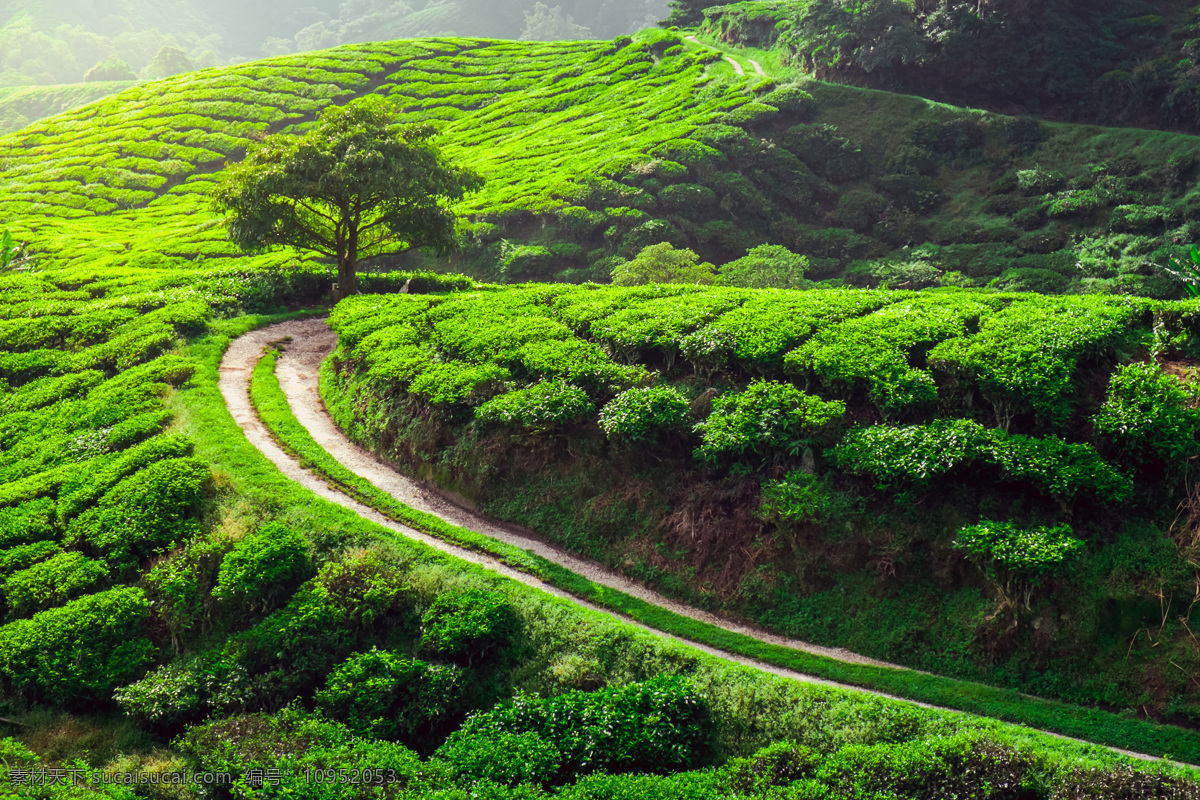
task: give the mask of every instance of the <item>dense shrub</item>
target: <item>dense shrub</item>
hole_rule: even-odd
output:
[[[702,435],[703,443],[696,452],[697,457],[712,461],[724,456],[742,456],[754,453],[766,455],[778,450],[795,456],[812,437],[842,417],[846,406],[840,402],[825,402],[788,384],[770,381],[754,381],[743,391],[715,398],[711,416],[696,426],[696,431]]]
[[[869,174],[869,166],[864,153],[839,133],[836,127],[826,124],[814,125],[799,125],[789,129],[784,139],[784,146],[808,165],[814,173],[837,183],[861,179]]]
[[[706,762],[711,752],[708,712],[702,699],[679,678],[659,677],[644,683],[586,693],[574,691],[544,700],[523,696],[469,718],[438,751],[439,757],[453,756],[459,763],[467,764],[488,759],[474,754],[495,749],[511,735],[534,734],[557,749],[561,759],[555,783],[597,771],[662,773],[695,767]],[[540,755],[546,765],[550,751],[535,740],[521,743]]]
[[[158,561],[143,575],[143,584],[154,606],[156,617],[166,625],[170,632],[177,652],[182,648],[182,637],[199,625],[204,625],[211,620],[213,601],[212,594],[224,556],[233,546],[232,539],[218,534],[211,534],[193,539]]]
[[[1128,478],[1108,464],[1089,445],[1068,443],[1056,437],[1034,438],[986,428],[972,421],[942,419],[927,424],[903,427],[880,425],[852,430],[830,453],[833,461],[847,471],[874,477],[883,488],[910,485],[926,486],[934,478],[970,466],[995,468],[1002,479],[1027,482],[1042,492],[1069,500],[1085,492],[1104,502],[1120,502],[1128,496],[1131,488]]]
[[[530,387],[508,392],[497,396],[475,409],[475,418],[484,423],[492,423],[521,428],[532,431],[542,431],[578,422],[595,414],[595,407],[584,390],[562,380],[540,382]]]
[[[785,247],[776,245],[763,245],[752,249],[742,258],[728,263],[719,268],[718,283],[723,285],[747,288],[764,288],[795,289],[807,287],[808,282],[803,277],[810,264],[806,257],[793,253]]]
[[[11,575],[4,582],[1,591],[12,615],[19,617],[60,605],[86,591],[107,576],[108,571],[104,564],[88,558],[77,552],[60,554]]]
[[[271,523],[235,543],[222,560],[212,596],[220,600],[242,604],[255,611],[269,611],[282,600],[290,596],[300,584],[312,576],[313,567],[308,555],[308,544],[303,535],[279,523]]]
[[[69,527],[67,541],[84,542],[101,554],[114,568],[128,568],[157,549],[193,535],[197,528],[191,516],[211,486],[212,476],[207,464],[197,459],[187,458],[160,461],[126,479],[105,494],[97,507],[76,518]]]
[[[1103,405],[1092,421],[1098,447],[1124,463],[1141,466],[1156,465],[1177,474],[1186,467],[1187,460],[1197,449],[1196,434],[1200,421],[1200,412],[1195,408],[1195,393],[1172,375],[1166,374],[1154,363],[1136,363],[1120,367],[1110,380],[1108,394]]]
[[[661,386],[638,388],[625,391],[606,404],[599,414],[599,425],[610,440],[643,443],[653,442],[661,432],[683,426],[690,413],[688,401],[675,387]]]
[[[469,785],[485,781],[512,787],[522,784],[544,785],[550,783],[561,769],[562,756],[557,747],[534,732],[512,733],[505,730],[491,734],[486,740],[472,739],[454,735],[437,751],[437,756],[449,765],[459,783]]]
[[[80,598],[60,607],[38,613],[31,618],[10,623],[0,629],[0,671],[11,690],[61,703],[108,701],[114,688],[139,675],[153,659],[155,648],[146,635],[150,609],[142,589],[122,587]]]
[[[343,724],[356,735],[403,741],[416,747],[418,737],[430,735],[432,729],[459,710],[467,678],[461,668],[450,666],[434,666],[373,647],[370,651],[353,655],[330,673],[323,688],[316,693],[315,704],[322,715]]]
[[[634,286],[656,283],[706,284],[714,281],[712,264],[699,262],[699,258],[695,252],[689,249],[678,249],[667,242],[645,246],[632,260],[618,265],[613,270],[612,281],[615,286]]]
[[[512,645],[519,630],[519,623],[508,597],[495,592],[482,590],[469,590],[462,592],[439,596],[424,614],[421,621],[421,644],[428,652],[466,664],[476,664]]]
[[[960,529],[954,545],[968,554],[1003,593],[1005,597],[1017,600],[1019,594],[1028,610],[1032,592],[1046,580],[1062,572],[1065,565],[1085,548],[1084,542],[1073,537],[1070,525],[1022,529],[1009,522],[984,521],[979,524]]]
[[[292,708],[276,715],[239,715],[192,728],[178,741],[181,749],[195,758],[206,772],[233,774],[235,796],[252,800],[292,796],[315,800],[363,800],[388,796],[399,786],[422,795],[429,791],[449,788],[450,782],[441,772],[422,763],[416,753],[398,744],[361,738],[339,724],[321,720]],[[251,770],[257,771],[258,780],[251,780]],[[357,784],[349,781],[356,774]]]

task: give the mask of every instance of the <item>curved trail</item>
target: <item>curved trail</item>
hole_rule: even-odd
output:
[[[332,421],[318,393],[320,362],[336,347],[337,337],[322,318],[285,322],[243,335],[231,344],[221,363],[219,388],[231,413],[251,443],[289,478],[314,493],[400,535],[601,614],[703,652],[777,676],[888,698],[926,708],[955,711],[881,692],[829,681],[746,657],[663,632],[559,590],[488,555],[456,546],[397,522],[327,485],[319,476],[303,468],[274,442],[249,400],[251,374],[266,345],[287,338],[291,341],[275,366],[278,379],[294,415],[320,445],[341,464],[405,504],[434,515],[447,522],[525,549],[591,580],[683,616],[772,644],[823,656],[840,661],[905,670],[909,668],[870,659],[840,648],[826,648],[772,634],[673,601],[597,564],[453,504],[429,488],[396,472],[375,456],[351,442]],[[1115,752],[1146,760],[1159,760],[1149,756],[1110,747]]]

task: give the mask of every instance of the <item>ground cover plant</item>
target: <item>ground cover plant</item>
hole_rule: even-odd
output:
[[[1187,565],[1190,485],[1180,470],[1197,450],[1198,396],[1189,376],[1192,303],[951,290],[922,293],[847,289],[792,291],[673,285],[630,287],[531,285],[444,297],[384,296],[347,299],[331,316],[340,346],[322,384],[326,402],[346,431],[395,463],[468,496],[493,515],[520,523],[690,601],[746,614],[785,632],[915,666],[1055,697],[1185,721],[1194,717],[1195,687],[1187,678],[1199,654],[1188,632],[1187,602],[1195,576]],[[1047,561],[1014,562],[1013,549],[1045,548]],[[1151,639],[1134,637],[1153,622]],[[855,615],[835,611],[851,602]]]

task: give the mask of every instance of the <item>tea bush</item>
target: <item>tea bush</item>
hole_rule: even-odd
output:
[[[559,754],[558,770],[548,782],[561,783],[592,772],[669,772],[700,766],[711,756],[708,711],[700,697],[679,678],[661,677],[643,683],[586,693],[575,691],[545,699],[522,696],[500,704],[490,711],[471,716],[440,748],[437,755],[463,767],[482,762],[492,769],[503,768],[506,762],[489,755],[506,742],[518,743],[511,737],[532,734],[539,738],[518,741],[525,751],[537,755],[538,772],[545,775],[554,758],[550,744]]]
[[[461,593],[439,596],[423,615],[421,622],[421,646],[431,653],[469,665],[480,663],[513,645],[518,632],[518,622],[508,598],[499,593],[480,590],[470,590]]]
[[[1196,433],[1200,422],[1193,391],[1172,375],[1164,374],[1155,364],[1129,364],[1118,369],[1112,376],[1104,404],[1092,420],[1098,447],[1122,462],[1137,466],[1156,465],[1176,474],[1185,468],[1187,459],[1197,451]]]
[[[0,588],[12,616],[22,617],[60,605],[92,588],[108,576],[108,568],[102,563],[88,558],[77,552],[61,553],[9,576]]]
[[[600,413],[598,423],[610,440],[637,443],[651,443],[664,431],[682,428],[690,414],[689,402],[677,389],[668,385],[628,390],[618,395],[603,407]]]
[[[497,396],[475,409],[475,418],[484,423],[494,423],[536,431],[559,427],[586,419],[595,413],[595,405],[589,400],[586,391],[560,380],[540,382],[528,388],[508,392]]]
[[[291,596],[297,587],[313,575],[313,567],[308,554],[309,544],[302,535],[279,523],[270,523],[233,545],[221,562],[212,595],[216,599],[247,606],[253,610],[269,611],[283,599]]]
[[[30,618],[10,623],[0,629],[0,674],[11,692],[59,703],[107,703],[115,688],[142,674],[155,657],[155,647],[147,637],[150,608],[142,590],[132,587],[119,587],[106,591],[81,597],[62,606],[37,613]]]
[[[697,457],[714,462],[720,457],[739,457],[752,454],[767,455],[780,451],[795,455],[814,437],[840,419],[845,412],[845,404],[837,401],[826,402],[803,392],[790,384],[767,381],[754,381],[745,391],[715,398],[712,415],[695,427],[703,442],[697,451]]]
[[[461,709],[468,678],[462,669],[454,666],[434,666],[373,647],[369,651],[353,655],[329,673],[324,687],[315,694],[315,707],[325,717],[343,724],[352,732],[362,737],[404,741],[411,746],[420,746],[419,738],[433,734]]]

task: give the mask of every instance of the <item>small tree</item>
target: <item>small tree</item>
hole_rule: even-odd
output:
[[[0,238],[0,273],[20,271],[28,271],[32,269],[32,257],[26,254],[25,246],[16,242],[10,231],[5,231]]]
[[[281,245],[312,251],[336,259],[340,296],[357,293],[357,264],[414,247],[431,247],[443,254],[456,248],[455,216],[446,205],[481,187],[483,180],[472,172],[455,167],[430,143],[436,131],[427,124],[404,126],[394,122],[395,108],[382,98],[373,96],[324,111],[314,129],[300,137],[279,133],[251,146],[243,163],[232,166],[212,197],[216,209],[226,214],[230,238],[242,249],[253,253]]]
[[[643,249],[632,261],[621,263],[612,270],[612,284],[622,286],[628,286],[661,283],[710,284],[715,280],[713,264],[699,262],[698,254],[689,249],[677,249],[666,241]]]
[[[793,253],[785,247],[776,245],[763,245],[752,249],[742,258],[726,264],[719,269],[719,282],[724,285],[748,288],[769,288],[788,289],[805,288],[810,283],[803,277],[810,264],[805,256]]]
[[[1086,547],[1082,541],[1073,537],[1071,528],[1067,525],[1021,529],[1008,522],[983,521],[979,524],[961,529],[954,544],[956,548],[963,550],[981,569],[999,592],[1002,606],[1014,608],[1019,604],[1029,611],[1033,592],[1048,579],[1062,572],[1067,563]]]

